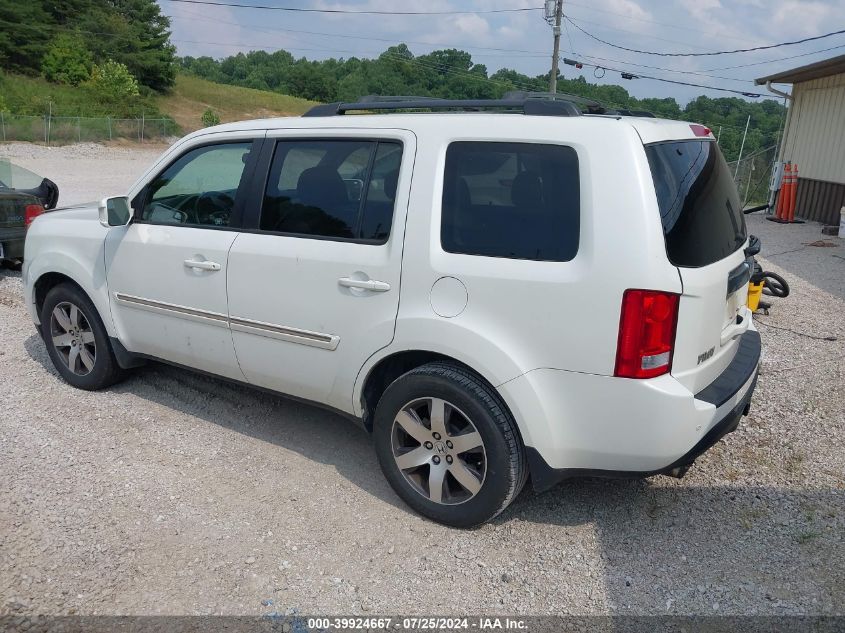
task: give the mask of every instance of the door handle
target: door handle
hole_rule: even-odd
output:
[[[349,288],[353,288],[365,290],[369,290],[375,292],[385,292],[390,290],[390,285],[386,282],[374,280],[362,280],[345,277],[338,280],[339,285]]]
[[[221,265],[218,263],[210,261],[205,261],[193,260],[189,259],[184,261],[185,267],[194,269],[198,270],[215,271],[221,270]]]

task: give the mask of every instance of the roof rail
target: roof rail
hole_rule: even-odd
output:
[[[476,112],[490,110],[519,113],[536,116],[579,116],[582,112],[571,100],[545,100],[533,98],[454,100],[426,97],[377,97],[369,96],[352,103],[332,103],[315,106],[301,116],[306,117],[323,117],[341,115],[356,111],[436,110],[454,110]]]

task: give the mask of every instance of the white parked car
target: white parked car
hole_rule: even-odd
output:
[[[541,491],[568,476],[682,475],[696,457],[733,429],[748,410],[760,356],[760,340],[746,305],[748,270],[746,227],[734,183],[712,134],[704,126],[644,117],[581,114],[569,101],[511,98],[496,102],[380,101],[319,106],[303,117],[241,122],[201,130],[180,140],[123,196],[38,217],[28,231],[23,275],[27,303],[57,369],[69,384],[86,390],[107,387],[145,359],[155,359],[319,403],[357,419],[372,433],[383,472],[399,496],[424,516],[455,526],[475,526],[499,514],[529,480]]]

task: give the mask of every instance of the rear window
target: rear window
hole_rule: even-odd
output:
[[[493,257],[561,262],[573,259],[578,249],[580,221],[580,202],[578,160],[575,150],[566,146],[526,143],[480,142],[454,142],[447,147],[442,204],[441,245],[448,252]]]
[[[699,267],[709,265],[726,257],[741,247],[747,236],[743,212],[736,187],[724,158],[717,144],[712,141],[687,140],[683,141],[652,144],[645,147],[655,187],[665,238],[668,258],[674,265],[682,267]]]

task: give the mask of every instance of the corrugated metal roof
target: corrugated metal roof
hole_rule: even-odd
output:
[[[755,79],[755,84],[762,85],[769,81],[776,83],[790,83],[792,84],[837,74],[845,73],[845,55],[841,55],[836,57],[824,60],[764,77]]]

